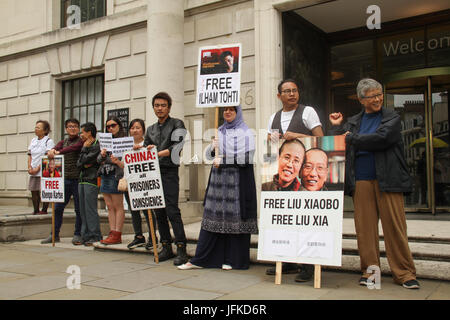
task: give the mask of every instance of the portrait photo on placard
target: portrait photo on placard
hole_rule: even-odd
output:
[[[59,157],[50,159],[46,157],[43,157],[41,166],[42,170],[42,177],[49,177],[53,178],[53,177],[57,178],[62,177],[62,158]]]
[[[200,74],[203,75],[209,74],[230,73],[234,73],[239,71],[239,47],[230,47],[228,48],[214,48],[210,49],[202,50],[201,55],[201,67]]]
[[[264,157],[265,160],[262,166],[262,191],[344,191],[345,167],[345,136],[326,136],[324,137],[313,137],[299,138],[291,140],[279,140],[278,145],[272,147],[270,151]]]

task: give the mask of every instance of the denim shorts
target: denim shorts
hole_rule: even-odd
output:
[[[102,175],[101,178],[101,183],[100,192],[104,193],[113,194],[119,194],[123,192],[118,191],[118,180],[116,180],[115,176],[116,175],[113,174],[109,175]]]

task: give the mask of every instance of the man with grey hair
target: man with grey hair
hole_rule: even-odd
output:
[[[419,284],[416,279],[416,270],[408,244],[406,219],[404,208],[403,192],[411,192],[411,181],[405,160],[401,133],[400,116],[392,110],[383,107],[383,93],[381,84],[372,79],[363,79],[358,83],[357,90],[358,99],[364,108],[360,113],[348,119],[342,127],[343,117],[341,113],[331,113],[329,119],[333,127],[331,131],[337,134],[346,134],[346,147],[345,194],[353,196],[354,208],[354,217],[362,275],[359,281],[360,285],[367,285],[371,274],[367,268],[374,266],[380,266],[378,222],[381,218],[384,235],[386,254],[395,282],[409,289],[420,289]]]

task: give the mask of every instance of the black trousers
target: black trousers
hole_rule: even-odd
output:
[[[160,169],[165,201],[166,207],[162,209],[155,209],[154,211],[157,219],[160,237],[161,237],[161,243],[172,243],[172,238],[170,233],[169,220],[172,227],[176,243],[185,243],[187,242],[180,210],[178,206],[179,190],[179,184],[178,167],[161,167]]]

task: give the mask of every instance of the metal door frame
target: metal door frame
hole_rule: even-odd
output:
[[[434,184],[434,161],[429,161],[429,159],[434,159],[434,152],[432,146],[433,137],[432,116],[432,77],[440,75],[450,75],[450,67],[437,67],[435,68],[428,68],[401,72],[385,76],[383,80],[383,93],[386,94],[386,86],[391,82],[415,78],[426,77],[426,83],[424,86],[425,122],[426,138],[427,173],[428,193],[428,207],[417,209],[420,210],[431,210],[433,216],[436,212],[435,185]],[[386,98],[384,101],[384,105],[386,108]]]

